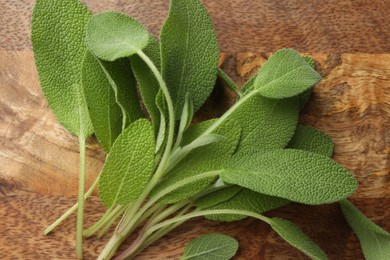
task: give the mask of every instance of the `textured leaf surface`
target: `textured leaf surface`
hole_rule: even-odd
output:
[[[128,57],[147,46],[149,39],[149,34],[141,24],[128,15],[114,11],[108,11],[94,15],[87,24],[86,35],[86,43],[91,52],[96,56],[101,59],[109,61],[113,61],[119,58]]]
[[[255,192],[249,189],[243,188],[239,193],[230,199],[221,203],[207,208],[207,210],[222,209],[232,209],[248,211],[255,212],[260,214],[269,210],[277,208],[285,205],[289,203],[289,201],[285,199],[266,195]],[[227,214],[225,215],[220,214],[216,215],[208,215],[204,217],[211,220],[222,221],[234,221],[246,218],[248,216],[240,215]]]
[[[233,157],[230,164],[231,168],[224,170],[221,176],[224,182],[230,183],[242,186],[264,194],[281,197],[289,200],[306,204],[322,204],[336,202],[349,196],[357,188],[357,182],[351,173],[331,159],[324,156],[302,150],[288,149],[277,149],[260,155],[256,154],[250,157]]]
[[[203,104],[213,89],[216,80],[219,51],[217,39],[211,20],[202,4],[197,0],[172,0],[168,17],[163,26],[160,37],[161,47],[162,75],[169,89],[170,94],[172,98],[175,111],[176,119],[179,119],[184,103],[184,97],[188,92],[193,101],[195,112]]]
[[[148,120],[144,119],[139,119],[126,128],[118,137],[114,144],[103,168],[99,182],[99,194],[104,204],[108,207],[112,206],[114,203],[124,205],[129,203],[137,198],[142,192],[152,174],[154,163],[154,135],[153,130]]]
[[[293,137],[287,147],[290,148],[298,149],[307,151],[319,154],[324,156],[331,157],[333,153],[334,144],[331,138],[321,131],[315,128],[308,126],[302,125],[298,125],[295,133]]]
[[[290,49],[282,49],[271,56],[271,57],[260,69],[253,86],[258,90],[261,95],[271,98],[283,98],[295,96],[305,91],[321,80],[321,76],[294,50]]]
[[[89,110],[89,114],[92,122],[95,134],[100,143],[108,154],[111,147],[115,140],[122,131],[122,125],[126,125],[143,116],[138,102],[135,81],[132,75],[129,62],[128,60],[121,59],[114,62],[110,62],[98,61],[92,54],[88,53],[84,59],[83,68],[83,87]],[[113,90],[116,89],[117,94],[117,98]],[[117,102],[117,99],[124,111],[120,107]],[[126,115],[123,117],[123,111]]]
[[[160,123],[160,113],[156,104],[156,98],[160,88],[157,80],[147,64],[137,55],[133,55],[130,59],[131,61],[131,65],[139,87],[143,102],[150,116],[156,133],[159,129]],[[160,56],[159,45],[153,36],[149,36],[149,42],[147,46],[143,51],[152,61],[158,70],[160,71]]]
[[[194,205],[202,209],[208,208],[230,199],[233,197],[243,189],[242,187],[235,185],[220,189],[208,194],[204,195],[194,202]]]
[[[90,12],[79,1],[73,0],[55,0],[49,1],[41,0],[37,0],[32,16],[32,44],[41,86],[49,105],[62,125],[74,134],[78,135],[82,132],[83,136],[89,136],[94,132],[89,117],[82,89],[82,80],[81,69],[85,53],[87,52],[84,41],[85,27],[91,16]]]
[[[274,230],[276,232],[284,239],[289,243],[313,259],[328,259],[327,255],[325,254],[323,250],[308,237],[304,232],[291,222],[284,219],[278,218],[271,218],[271,226]]]
[[[234,152],[240,138],[241,130],[239,124],[233,121],[227,121],[226,123],[212,133],[223,136],[224,140],[219,141],[206,146],[199,147],[191,152],[175,167],[171,171],[163,182],[154,189],[154,193],[157,193],[166,187],[192,176],[216,170],[220,170]],[[184,199],[196,194],[204,189],[212,183],[216,179],[213,177],[207,177],[202,180],[190,183],[166,195],[161,201],[165,203],[173,203]],[[189,130],[191,136],[197,136],[201,133],[194,133],[201,130],[210,123],[206,121],[203,125],[197,126],[195,130]],[[184,140],[189,140],[192,138],[183,137]]]
[[[362,213],[351,203],[347,199],[340,202],[342,211],[348,223],[356,234],[360,242],[364,255],[367,260],[381,260],[390,259],[390,234],[385,230],[380,227],[374,223],[369,219]]]
[[[215,233],[213,234],[206,234],[199,237],[191,241],[186,247],[183,255],[180,260],[228,260],[232,258],[236,253],[239,245],[237,241],[233,238],[222,234]]]

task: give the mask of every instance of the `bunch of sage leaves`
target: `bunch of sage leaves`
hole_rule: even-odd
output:
[[[162,28],[159,42],[136,20],[122,13],[110,11],[94,15],[77,0],[37,0],[32,17],[32,44],[42,89],[50,107],[64,127],[79,137],[80,151],[79,201],[55,222],[44,231],[46,235],[77,209],[76,248],[77,258],[82,259],[82,236],[104,236],[116,220],[121,219],[98,259],[111,259],[120,245],[138,227],[141,231],[133,243],[117,259],[133,257],[149,245],[188,219],[201,216],[218,221],[235,221],[249,216],[268,223],[281,237],[313,259],[327,259],[326,253],[288,219],[264,217],[263,212],[294,202],[315,205],[339,202],[348,222],[358,235],[367,259],[386,259],[390,257],[389,234],[369,220],[345,199],[358,187],[352,174],[330,158],[333,151],[333,143],[328,136],[316,129],[298,124],[298,114],[308,99],[312,88],[321,78],[314,68],[314,61],[309,57],[302,57],[293,49],[283,49],[275,53],[241,89],[218,67],[219,50],[217,38],[209,15],[199,0],[172,0],[168,16]],[[190,242],[182,259],[228,259],[235,254],[238,244],[234,239],[218,234],[210,234]],[[193,114],[202,106],[214,88],[217,75],[238,95],[237,102],[220,117],[192,125]],[[89,190],[85,193],[85,140],[94,133],[107,155],[106,162],[98,178]],[[84,229],[83,218],[84,201],[98,185],[101,202],[107,207],[106,213],[91,227]],[[147,115],[142,111],[138,96],[142,99]]]

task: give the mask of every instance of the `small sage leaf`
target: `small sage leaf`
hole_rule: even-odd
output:
[[[222,209],[231,209],[248,211],[258,213],[260,214],[273,209],[278,208],[285,205],[289,203],[289,201],[285,199],[277,197],[265,195],[251,190],[250,189],[242,188],[237,194],[230,199],[207,208],[207,210]],[[241,215],[227,214],[225,215],[221,214],[216,215],[208,215],[204,217],[211,220],[220,221],[234,221],[246,218],[248,216]]]
[[[233,238],[223,234],[214,233],[212,234],[207,234],[200,236],[189,243],[186,247],[182,257],[179,259],[184,260],[228,260],[232,258],[236,253],[239,245],[237,240]]]
[[[32,45],[34,52],[34,56],[39,76],[41,86],[47,101],[60,123],[71,132],[77,135],[81,134],[86,137],[93,133],[93,129],[89,116],[82,88],[82,80],[81,69],[84,57],[87,51],[84,41],[85,27],[92,14],[79,1],[73,0],[55,0],[49,1],[41,0],[37,0],[32,15]]]
[[[369,260],[390,259],[390,234],[385,230],[380,227],[374,223],[369,219],[355,207],[352,203],[347,200],[340,201],[340,203],[343,214],[349,224],[356,234],[360,242],[365,258]]]
[[[315,205],[336,202],[346,198],[356,190],[357,183],[352,174],[330,158],[320,155],[302,150],[288,149],[277,149],[259,155],[255,155],[248,157],[233,157],[230,161],[230,168],[224,170],[221,177],[224,182],[239,185],[267,195],[276,196],[300,203]]]
[[[254,83],[254,86],[262,96],[273,98],[285,98],[295,96],[307,90],[319,81],[321,80],[321,76],[294,50],[290,49],[282,49],[275,53],[271,57],[260,69]]]
[[[129,61],[122,59],[112,62],[99,61],[91,54],[87,52],[83,65],[83,87],[85,96],[89,109],[89,114],[92,122],[96,137],[107,153],[109,153],[111,147],[115,140],[125,127],[129,124],[142,116],[142,112],[138,102],[135,81],[132,75]]]
[[[139,119],[130,125],[119,135],[114,144],[103,168],[99,182],[99,194],[104,204],[109,207],[115,204],[125,205],[136,199],[142,192],[152,174],[154,163],[154,132],[148,120],[144,119]]]
[[[161,30],[160,38],[161,46],[161,61],[162,75],[168,87],[173,103],[175,111],[176,119],[180,119],[180,114],[183,108],[185,95],[189,93],[194,105],[194,111],[198,110],[210,94],[216,81],[219,55],[219,50],[217,38],[210,18],[206,10],[199,0],[172,0],[168,16]]]
[[[242,187],[236,185],[232,185],[215,191],[207,194],[201,197],[194,202],[194,205],[202,209],[210,208],[211,207],[221,203],[227,201],[233,197],[243,189]]]
[[[108,11],[94,15],[87,24],[86,33],[86,42],[89,49],[94,55],[101,59],[109,61],[113,61],[119,58],[128,57],[136,53],[146,47],[149,41],[149,34],[141,24],[128,15],[114,11]]]
[[[328,258],[324,251],[316,244],[300,229],[295,225],[289,221],[284,219],[278,218],[270,218],[271,222],[270,224],[273,229],[277,233],[290,244],[298,249],[313,259],[319,260],[328,259]]]
[[[327,157],[331,157],[333,153],[334,144],[331,138],[321,131],[315,128],[308,126],[302,125],[298,125],[295,133],[287,147],[290,148],[303,150],[319,154]]]

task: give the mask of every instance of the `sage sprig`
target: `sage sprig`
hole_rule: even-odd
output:
[[[111,259],[123,241],[137,229],[141,230],[132,244],[116,258],[121,259],[135,256],[146,247],[189,219],[201,216],[217,221],[233,221],[248,217],[253,217],[266,223],[290,244],[314,259],[327,259],[326,255],[303,231],[287,220],[261,215],[266,211],[294,202],[314,205],[339,202],[348,222],[358,235],[367,258],[387,257],[389,250],[389,234],[371,222],[345,199],[356,190],[357,183],[352,174],[330,158],[334,147],[330,138],[318,130],[297,124],[299,112],[307,101],[313,86],[322,79],[315,69],[315,62],[309,57],[303,57],[293,49],[283,49],[273,54],[254,77],[240,89],[218,66],[219,49],[216,35],[209,15],[199,0],[171,0],[170,9],[158,41],[135,19],[123,13],[111,11],[93,15],[77,0],[37,0],[33,13],[32,26],[32,41],[35,59],[44,95],[59,121],[72,133],[80,137],[80,177],[78,202],[46,230],[45,235],[78,208],[76,247],[77,258],[82,259],[82,236],[104,236],[116,220],[120,219],[107,244],[100,254],[99,259]],[[182,259],[230,259],[236,252],[238,243],[232,238],[217,233],[197,238],[187,246]],[[192,125],[193,116],[212,92],[217,76],[221,77],[238,95],[237,102],[220,117]],[[105,165],[93,186],[84,195],[85,163],[85,139],[94,133],[107,154]],[[107,210],[97,222],[85,230],[83,224],[83,202],[92,192],[99,183],[99,195]],[[370,251],[372,239],[378,240],[379,254]],[[141,111],[138,95],[144,105],[145,115]]]

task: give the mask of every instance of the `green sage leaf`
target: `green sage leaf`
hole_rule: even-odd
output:
[[[357,182],[354,178],[353,175],[333,160],[324,156],[302,150],[288,149],[277,149],[261,154],[255,154],[249,157],[233,157],[230,161],[230,168],[224,170],[221,177],[224,182],[235,184],[255,191],[261,193],[282,198],[301,203],[315,205],[336,202],[344,199],[354,192],[357,186]]]
[[[287,147],[290,148],[303,150],[319,154],[327,157],[331,157],[333,153],[334,144],[331,138],[321,131],[315,128],[308,126],[302,125],[298,125],[298,126],[294,135]]]
[[[201,197],[194,202],[194,205],[202,209],[210,208],[211,207],[221,203],[227,201],[233,197],[243,189],[242,187],[236,185],[232,185],[212,192],[205,195]]]
[[[194,105],[194,111],[200,108],[210,94],[214,86],[217,74],[219,54],[218,42],[216,36],[211,20],[206,10],[199,0],[172,0],[170,7],[169,14],[162,28],[160,36],[161,48],[161,59],[162,75],[168,87],[173,103],[175,111],[176,119],[180,119],[180,114],[183,108],[185,95],[189,93]]]
[[[270,218],[271,222],[270,224],[273,229],[277,233],[290,244],[298,249],[313,259],[317,259],[320,260],[324,259],[328,259],[328,258],[324,251],[316,244],[300,229],[295,225],[289,221],[284,219],[278,218]]]
[[[115,140],[125,127],[137,119],[143,116],[137,97],[137,93],[134,79],[131,72],[129,60],[122,59],[112,62],[99,61],[92,54],[88,53],[84,59],[83,68],[83,87],[85,96],[89,109],[89,114],[92,122],[96,137],[107,153],[109,153],[111,147]]]
[[[385,230],[380,227],[374,223],[369,219],[355,207],[352,203],[347,200],[340,201],[340,203],[343,214],[349,224],[356,234],[360,242],[364,255],[367,260],[373,260],[390,259],[390,234]]]
[[[258,213],[260,214],[265,212],[288,204],[290,202],[285,199],[277,197],[265,195],[251,190],[250,189],[242,188],[235,196],[230,199],[207,208],[207,210],[222,209],[231,209],[248,211]],[[248,216],[240,215],[229,214],[223,215],[222,213],[217,215],[208,215],[204,217],[211,220],[220,221],[234,221],[246,218]]]
[[[84,57],[87,51],[84,41],[85,27],[92,14],[78,0],[55,0],[49,1],[41,0],[37,0],[32,15],[32,44],[36,66],[38,71],[41,86],[48,103],[61,124],[71,132],[77,135],[81,134],[86,137],[92,134],[93,130],[82,89],[82,80],[81,69]]]
[[[114,11],[105,11],[107,12],[100,13],[93,16],[88,23],[86,29],[86,42],[89,49],[94,55],[101,59],[109,61],[113,61],[119,58],[128,57],[136,53],[146,47],[149,41],[149,34],[145,28],[137,21],[128,15]]]
[[[152,174],[154,163],[154,150],[155,146],[153,130],[148,120],[144,119],[139,119],[130,125],[119,135],[114,144],[103,168],[99,182],[99,194],[103,204],[109,207],[115,204],[125,205],[136,199],[142,192]]]
[[[261,95],[271,98],[285,98],[295,96],[307,90],[319,81],[321,80],[321,76],[294,50],[290,49],[282,49],[273,54],[269,60],[261,67],[254,83],[254,87],[258,90]]]
[[[238,249],[239,243],[233,238],[223,234],[213,233],[203,235],[191,241],[186,247],[183,256],[179,259],[184,260],[228,260],[232,258],[236,253]]]

